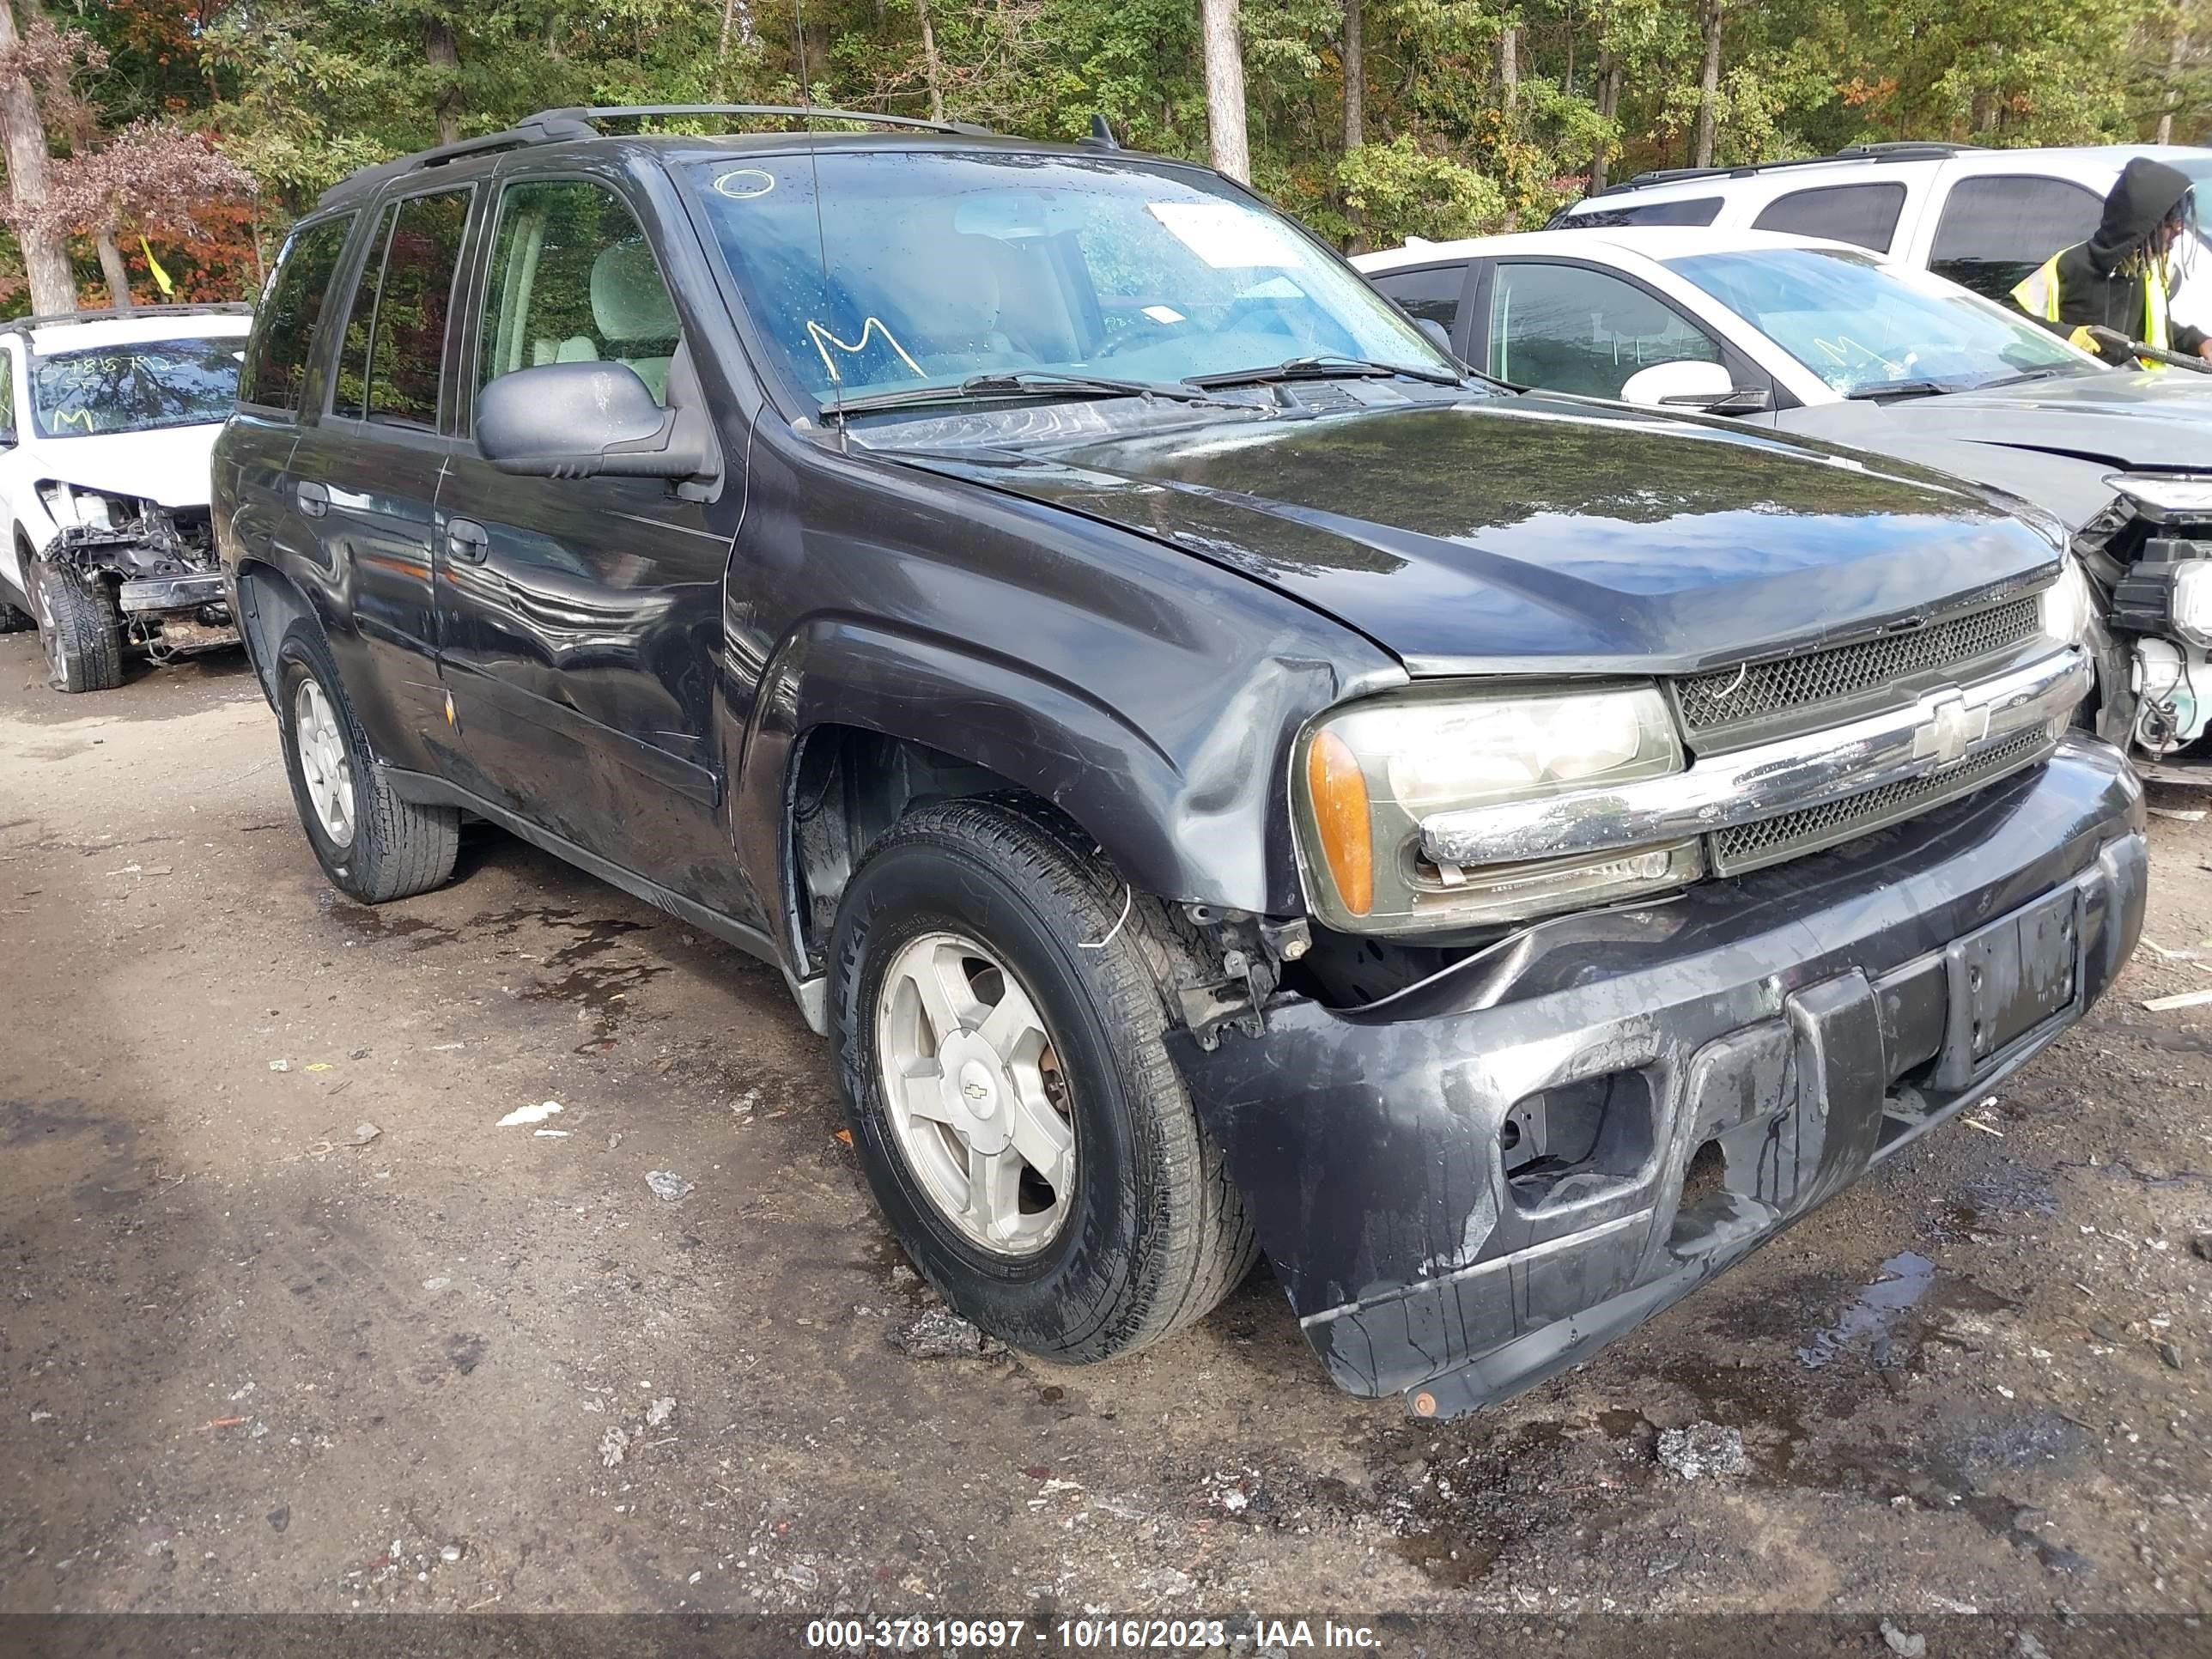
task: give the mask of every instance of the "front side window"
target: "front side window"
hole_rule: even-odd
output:
[[[348,322],[332,406],[336,413],[429,429],[438,424],[442,368],[452,300],[469,208],[469,191],[452,191],[407,198],[386,207],[356,289]]]
[[[30,365],[31,404],[36,430],[47,438],[106,434],[221,422],[229,415],[239,388],[242,340],[233,336],[131,343],[35,356]]]
[[[1891,388],[1955,390],[2032,376],[2105,373],[2094,362],[2023,317],[1924,272],[1881,264],[1868,255],[1842,250],[1785,248],[1683,256],[1664,263],[1768,337],[1834,390],[1846,396],[1880,396]]]
[[[1369,278],[1376,288],[1417,320],[1435,322],[1449,333],[1455,326],[1468,270],[1462,264],[1377,273]]]
[[[1543,263],[1507,262],[1498,266],[1492,306],[1492,373],[1516,385],[1618,399],[1629,380],[1644,368],[1676,361],[1721,362],[1719,344],[1665,301],[1626,280],[1588,268]]]
[[[1812,236],[1847,242],[1877,251],[1887,251],[1905,199],[1906,191],[1902,183],[1886,182],[1799,190],[1778,198],[1759,214],[1753,228]]]
[[[318,324],[335,270],[355,218],[349,214],[295,230],[286,244],[259,310],[240,381],[243,402],[293,412],[301,407]]]
[[[677,308],[635,218],[619,198],[602,185],[576,179],[514,184],[503,192],[492,265],[485,290],[478,385],[517,370],[556,362],[617,360],[635,370],[665,408],[669,370],[683,334]]]
[[[825,408],[836,398],[951,387],[978,374],[1084,374],[1161,384],[1271,368],[1298,356],[1345,356],[1410,367],[1424,375],[1456,376],[1456,368],[1355,273],[1281,217],[1205,174],[1099,157],[837,151],[813,155],[730,158],[697,167],[691,176],[721,252],[757,325],[797,384]]]
[[[1943,207],[1928,267],[1938,275],[2001,301],[2022,278],[2055,252],[2087,239],[2095,229],[2102,213],[2102,199],[2090,190],[2061,179],[2021,175],[1966,178],[1954,185]]]

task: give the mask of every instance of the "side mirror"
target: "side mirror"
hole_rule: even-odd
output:
[[[1454,356],[1449,332],[1438,322],[1432,319],[1416,319],[1415,326],[1428,340],[1448,356]]]
[[[1633,374],[1621,389],[1621,400],[1646,407],[1689,409],[1724,416],[1761,412],[1770,405],[1771,395],[1762,388],[1737,389],[1727,368],[1717,362],[1686,360],[1656,364]]]
[[[492,380],[477,393],[475,417],[476,444],[481,455],[503,473],[549,477],[584,477],[599,475],[684,479],[708,469],[702,447],[679,441],[680,410],[662,409],[641,378],[624,362],[596,360],[547,364],[513,372]]]

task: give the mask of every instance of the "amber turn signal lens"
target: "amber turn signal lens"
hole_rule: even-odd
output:
[[[1324,730],[1315,736],[1308,755],[1308,790],[1321,848],[1343,907],[1352,915],[1365,916],[1372,909],[1374,893],[1370,811],[1365,780],[1356,757],[1341,738]]]

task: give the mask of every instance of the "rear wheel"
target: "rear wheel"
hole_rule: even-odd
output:
[[[302,825],[327,878],[345,894],[364,903],[380,903],[428,891],[449,879],[457,857],[459,813],[452,808],[416,805],[398,797],[370,759],[370,751],[319,628],[304,617],[293,623],[279,647],[277,709],[284,759]]]
[[[50,683],[57,691],[77,693],[113,689],[122,679],[122,627],[113,598],[103,583],[82,579],[75,571],[41,561],[31,570],[31,595],[37,608],[36,619],[48,662]]]
[[[1135,1351],[1203,1316],[1246,1273],[1256,1255],[1252,1233],[1218,1150],[1205,1134],[1165,1047],[1170,979],[1188,958],[1160,908],[1139,898],[1046,813],[1010,803],[963,800],[923,808],[886,835],[854,876],[842,901],[834,942],[833,1040],[856,1146],[878,1200],[918,1267],[956,1310],[994,1336],[1046,1359],[1088,1363]]]

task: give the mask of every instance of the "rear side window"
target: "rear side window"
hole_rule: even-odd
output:
[[[409,197],[386,206],[350,307],[333,409],[343,414],[433,430],[438,425],[442,367],[453,289],[471,197],[465,190]]]
[[[2063,179],[2026,175],[1995,175],[1960,179],[1946,200],[1930,253],[1929,268],[1934,273],[1992,298],[2003,300],[2015,284],[2053,253],[2088,238],[2101,217],[2102,199],[2088,189]]]
[[[617,360],[636,372],[664,407],[670,367],[682,333],[677,309],[636,220],[619,198],[604,186],[578,179],[513,184],[503,193],[492,265],[485,291],[479,385],[515,370],[556,362]]]
[[[0,347],[0,448],[14,447],[18,436],[15,409],[15,380],[13,352]]]
[[[1715,196],[1662,201],[1574,212],[1566,222],[1576,227],[1615,228],[1633,225],[1705,227],[1715,222],[1722,205],[1722,198]]]
[[[1793,191],[1774,199],[1755,219],[1753,228],[1815,236],[1850,243],[1879,252],[1887,251],[1907,194],[1902,183],[1887,182],[1825,187]]]
[[[337,262],[355,219],[348,215],[295,230],[287,242],[256,323],[241,379],[241,401],[294,412],[300,408],[318,325]]]
[[[1455,326],[1468,270],[1464,264],[1443,266],[1376,273],[1370,279],[1375,287],[1416,319],[1436,322],[1449,333]]]

